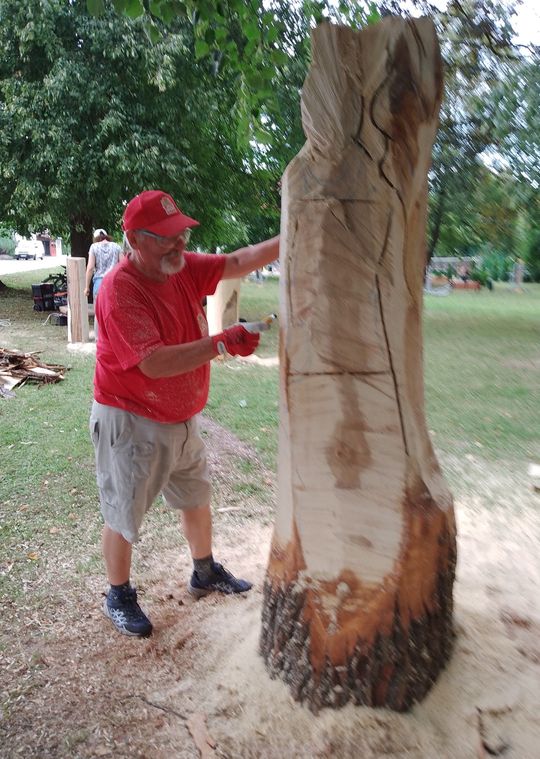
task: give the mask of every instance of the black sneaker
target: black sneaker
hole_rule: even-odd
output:
[[[103,607],[104,614],[110,619],[118,631],[124,635],[142,637],[148,637],[151,633],[153,628],[151,622],[141,609],[137,601],[137,596],[136,589],[130,586],[119,590],[110,589],[104,602]]]
[[[214,591],[218,591],[227,594],[234,594],[248,591],[252,587],[252,583],[245,580],[236,578],[220,564],[214,562],[213,567],[213,574],[206,580],[202,581],[194,570],[188,585],[188,591],[197,598],[203,597]]]

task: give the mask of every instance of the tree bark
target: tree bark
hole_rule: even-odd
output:
[[[432,221],[428,245],[426,265],[428,266],[433,256],[440,236],[442,221],[445,209],[446,193],[446,188],[444,185],[439,191],[432,210]]]
[[[450,656],[453,638],[452,597],[456,551],[453,506],[425,427],[422,361],[422,293],[426,235],[427,179],[442,93],[442,65],[432,21],[389,18],[362,31],[328,25],[319,26],[313,34],[313,63],[301,96],[306,144],[284,173],[281,259],[281,377],[278,510],[265,583],[260,651],[272,676],[281,676],[290,686],[293,696],[316,711],[323,706],[337,707],[347,702],[405,710],[425,695]]]

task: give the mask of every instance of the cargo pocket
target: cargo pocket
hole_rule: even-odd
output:
[[[89,422],[89,428],[91,440],[95,448],[97,446],[99,438],[99,421],[95,419],[91,418]]]
[[[132,468],[134,480],[137,482],[141,480],[147,480],[151,474],[154,455],[155,445],[152,441],[136,442],[132,447]]]
[[[106,456],[98,456],[97,476],[96,478],[102,501],[114,508],[120,508],[124,505],[130,504],[133,498],[133,476],[131,462],[131,453],[132,445],[128,443],[116,444],[109,449]]]

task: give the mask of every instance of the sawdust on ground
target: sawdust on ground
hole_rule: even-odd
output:
[[[217,482],[215,555],[236,572],[254,580],[254,589],[244,597],[210,597],[196,603],[184,589],[191,570],[188,555],[179,551],[173,526],[168,534],[153,535],[151,521],[138,548],[137,577],[141,601],[155,624],[155,634],[147,640],[119,637],[99,611],[105,585],[100,575],[84,577],[82,589],[56,582],[54,566],[42,582],[51,584],[48,611],[33,609],[31,594],[24,606],[3,609],[2,620],[14,631],[3,651],[4,716],[0,724],[0,757],[135,757],[153,759],[214,757],[278,759],[328,757],[348,758],[471,759],[500,755],[506,759],[532,759],[540,755],[540,621],[538,607],[540,587],[538,498],[510,470],[506,475],[483,468],[475,500],[458,501],[459,559],[455,598],[457,637],[454,657],[424,702],[407,714],[349,706],[337,711],[323,710],[317,717],[292,700],[283,682],[269,679],[257,651],[263,581],[271,530],[271,502],[275,494],[273,473],[265,470],[252,451],[226,431],[206,419],[205,426],[214,478]],[[243,476],[238,461],[249,460],[271,501],[248,496],[231,504],[231,484]]]

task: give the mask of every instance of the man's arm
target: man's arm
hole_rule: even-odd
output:
[[[238,250],[226,256],[226,261],[224,271],[222,278],[227,279],[240,278],[276,260],[279,256],[279,236],[270,239]]]
[[[249,332],[243,325],[239,324],[228,328],[216,335],[184,344],[168,346],[161,346],[143,360],[138,365],[141,372],[151,379],[166,378],[192,371],[205,364],[225,349],[228,354],[234,356],[248,356],[255,350],[259,342],[259,334]]]
[[[175,345],[161,346],[138,364],[139,369],[148,377],[152,379],[170,377],[191,371],[205,364],[218,355],[217,351],[210,337],[206,337],[189,343]]]

